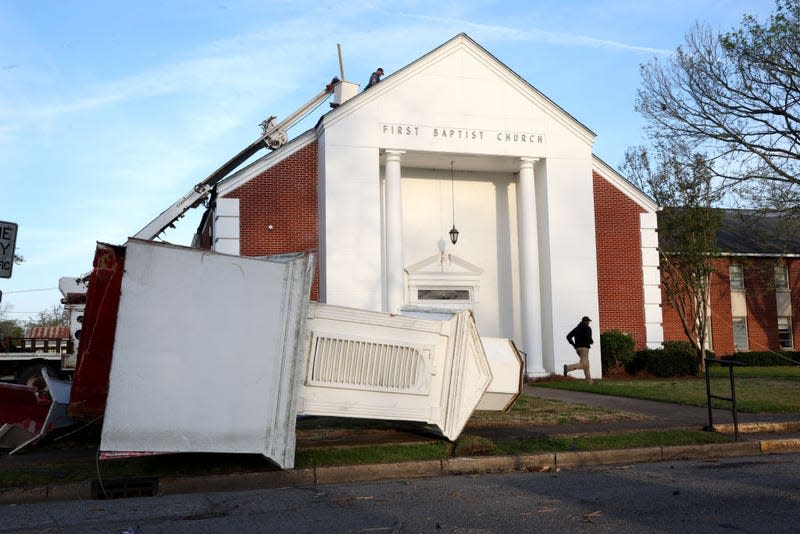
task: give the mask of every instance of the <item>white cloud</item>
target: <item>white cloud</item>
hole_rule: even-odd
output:
[[[610,40],[581,35],[548,31],[534,28],[527,28],[523,29],[505,26],[484,24],[450,18],[444,18],[420,15],[414,17],[427,21],[443,23],[451,26],[474,30],[478,34],[496,39],[573,46],[614,49],[663,55],[671,54],[673,50],[668,50],[631,44]]]

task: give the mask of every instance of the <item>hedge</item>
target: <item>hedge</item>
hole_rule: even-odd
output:
[[[648,349],[637,351],[633,359],[626,367],[627,372],[633,374],[643,370],[652,375],[659,377],[684,376],[689,375],[693,376],[699,373],[699,364],[693,346],[687,341],[666,341],[663,348],[655,349]],[[713,353],[708,353],[709,357],[713,357]]]
[[[730,356],[725,356],[724,359],[731,359],[742,363],[747,366],[783,366],[796,365],[800,364],[800,352],[794,351],[783,351],[779,352],[767,351],[750,351],[746,352],[738,352]]]

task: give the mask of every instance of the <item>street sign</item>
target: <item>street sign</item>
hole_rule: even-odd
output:
[[[0,277],[10,279],[14,262],[15,245],[18,225],[15,223],[0,221]]]

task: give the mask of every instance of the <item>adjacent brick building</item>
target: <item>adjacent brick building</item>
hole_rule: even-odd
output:
[[[793,219],[777,213],[728,209],[718,211],[721,217],[721,226],[715,234],[719,255],[714,261],[714,272],[711,276],[710,291],[710,315],[711,335],[707,347],[719,356],[727,356],[739,351],[771,351],[794,350],[799,331],[796,319],[800,310],[800,262],[798,256],[800,245]],[[686,340],[677,312],[664,304],[663,321],[665,340]]]

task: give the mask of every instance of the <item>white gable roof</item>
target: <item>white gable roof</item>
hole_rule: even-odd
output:
[[[384,78],[381,82],[346,102],[321,118],[318,127],[324,128],[332,125],[396,88],[407,83],[413,78],[442,63],[447,58],[455,54],[461,53],[474,60],[476,67],[488,70],[499,80],[511,87],[529,103],[591,144],[596,136],[592,131],[573,117],[464,33],[460,33],[442,45],[397,71]],[[475,99],[466,99],[476,110],[482,106],[480,95]],[[480,86],[482,81],[476,76],[475,85]],[[485,93],[484,98],[491,99],[493,95]]]

